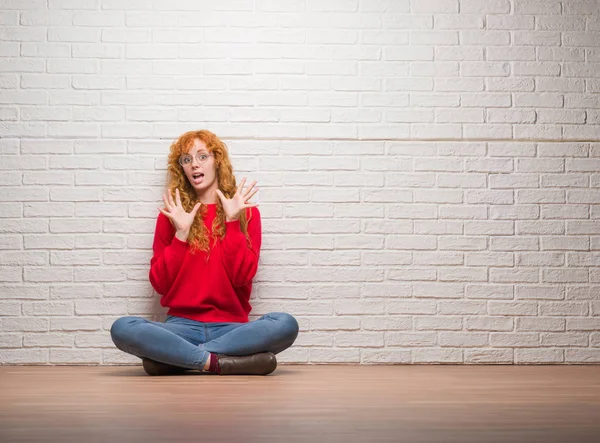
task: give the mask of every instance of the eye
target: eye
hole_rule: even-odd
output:
[[[205,154],[201,154],[203,155],[200,155],[200,160],[202,161],[206,161],[208,157],[209,156]]]
[[[184,164],[188,164],[191,163],[192,159],[191,156],[187,155],[183,157],[183,162]]]

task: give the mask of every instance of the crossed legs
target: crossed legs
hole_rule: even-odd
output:
[[[294,317],[286,313],[275,312],[264,315],[255,321],[244,323],[204,323],[178,317],[169,317],[166,322],[154,322],[138,317],[130,316],[122,317],[115,321],[111,328],[111,336],[117,348],[143,359],[147,359],[185,369],[202,370],[208,366],[210,353],[243,356],[267,352],[276,354],[290,347],[298,336],[298,324]]]

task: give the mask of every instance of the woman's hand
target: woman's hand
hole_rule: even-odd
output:
[[[230,199],[226,198],[220,189],[217,189],[216,192],[221,201],[226,217],[226,221],[233,221],[238,219],[241,212],[245,209],[258,206],[258,204],[248,203],[248,200],[254,196],[258,190],[258,188],[252,189],[255,185],[257,181],[253,181],[249,187],[243,192],[243,187],[247,177],[244,177],[241,182],[234,196]]]
[[[179,191],[176,187],[176,202],[174,202],[170,192],[162,195],[166,210],[159,208],[160,212],[169,218],[174,224],[177,232],[176,233],[177,238],[182,241],[186,241],[191,227],[196,216],[197,212],[201,205],[198,201],[190,213],[186,212],[182,206]]]

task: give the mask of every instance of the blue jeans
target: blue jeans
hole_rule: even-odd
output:
[[[239,356],[265,352],[279,353],[291,346],[297,337],[299,328],[296,319],[287,313],[274,312],[264,315],[257,320],[245,323],[217,322],[202,322],[174,316],[167,316],[166,322],[156,322],[133,316],[121,317],[114,322],[111,328],[111,337],[117,347],[127,353],[180,367],[191,369],[203,369],[211,353]]]

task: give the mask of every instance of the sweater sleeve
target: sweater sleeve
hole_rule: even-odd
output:
[[[224,239],[221,240],[223,265],[234,287],[241,287],[251,282],[257,271],[262,238],[262,230],[260,212],[255,206],[248,211],[248,232],[251,242],[251,246],[248,245],[246,237],[241,229],[239,220],[229,222],[225,222],[226,232]]]
[[[158,217],[156,227],[153,245],[153,255],[150,266],[149,279],[156,292],[163,296],[168,292],[180,269],[187,251],[188,243],[180,240],[175,236],[175,231],[168,218],[161,213]]]

